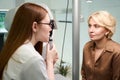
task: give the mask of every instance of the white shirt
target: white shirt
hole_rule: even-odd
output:
[[[3,73],[3,80],[48,80],[47,72],[46,69],[46,65],[42,56],[40,55],[39,54],[34,48],[32,44],[32,43],[29,42],[29,43],[24,44],[18,48],[9,60],[7,65],[6,66]]]

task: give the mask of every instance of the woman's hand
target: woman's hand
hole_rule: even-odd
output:
[[[53,45],[51,49],[50,50],[50,46],[51,45],[47,44],[47,48],[46,52],[47,50],[46,55],[46,66],[49,79],[50,80],[55,80],[54,75],[54,65],[56,62],[58,58],[57,50],[56,49],[54,43]]]
[[[57,51],[54,44],[52,44],[52,48],[50,50],[50,46],[51,45],[47,44],[47,50],[46,54],[47,52],[46,57],[46,62],[49,63],[47,62],[52,62],[54,65],[58,59],[58,56]]]

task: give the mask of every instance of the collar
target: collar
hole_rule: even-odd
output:
[[[105,45],[104,50],[105,53],[106,51],[109,52],[113,52],[113,42],[114,44],[113,40],[109,39]],[[93,51],[94,50],[96,45],[94,41],[91,41],[90,47]]]

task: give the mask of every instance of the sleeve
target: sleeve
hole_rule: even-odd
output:
[[[84,50],[86,49],[84,45],[83,52],[83,59],[82,63],[81,72],[82,80],[87,80],[86,77],[85,69],[84,64]]]
[[[113,64],[112,62],[113,72],[113,79],[111,80],[120,80],[120,53],[116,54],[115,54],[113,58]]]
[[[38,58],[34,58],[28,61],[28,62],[24,64],[24,67],[21,72],[20,76],[20,80],[49,80],[48,77],[46,67],[44,60]]]
[[[84,64],[82,64],[81,74],[82,76],[82,80],[87,80],[85,75]]]

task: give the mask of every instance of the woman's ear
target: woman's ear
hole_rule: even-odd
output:
[[[37,22],[33,22],[32,28],[33,32],[36,32],[37,30]]]
[[[107,35],[111,32],[108,31],[104,34]]]
[[[105,34],[106,38],[109,38],[110,32],[111,31],[107,31]]]

